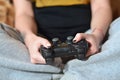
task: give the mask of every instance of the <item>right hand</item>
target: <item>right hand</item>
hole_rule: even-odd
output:
[[[26,35],[24,39],[26,45],[28,49],[29,50],[31,63],[38,64],[36,63],[46,64],[46,62],[44,58],[43,57],[40,52],[40,48],[42,45],[47,48],[51,46],[50,42],[46,39],[42,37],[37,36],[34,34],[28,34],[30,35]]]

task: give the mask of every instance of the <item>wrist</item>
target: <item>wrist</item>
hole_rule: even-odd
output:
[[[32,44],[35,40],[37,36],[33,33],[28,33],[24,34],[24,42],[27,47],[31,45],[31,42]]]
[[[105,32],[103,32],[103,30],[99,28],[96,28],[92,30],[91,34],[93,34],[96,38],[98,42],[99,40],[99,43],[101,43],[105,36]]]
[[[31,38],[34,37],[36,34],[30,31],[24,31],[26,32],[21,32],[21,35],[25,43],[27,40],[33,39]]]

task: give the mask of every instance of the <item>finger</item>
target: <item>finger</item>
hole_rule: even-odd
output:
[[[48,48],[51,47],[51,43],[47,40],[45,39],[41,39],[41,43],[44,47]]]
[[[45,64],[46,62],[42,55],[41,54],[39,48],[41,47],[39,45],[37,46],[33,46],[30,50],[29,48],[30,53],[31,63],[41,63]]]
[[[46,64],[46,61],[45,60],[40,53],[34,53],[36,54],[32,54],[31,57],[31,63],[37,64],[36,63]]]
[[[85,38],[85,34],[83,33],[77,33],[73,40],[73,42],[77,42],[84,38]]]
[[[93,47],[93,45],[88,51],[86,55],[86,57],[93,55],[98,52],[98,51],[97,47]]]

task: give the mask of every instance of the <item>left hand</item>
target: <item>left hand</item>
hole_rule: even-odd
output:
[[[77,42],[81,40],[81,39],[85,39],[90,45],[90,47],[87,53],[86,57],[90,56],[98,52],[99,50],[100,43],[101,41],[100,37],[97,36],[93,34],[89,34],[81,33],[77,33],[73,40],[75,42]]]

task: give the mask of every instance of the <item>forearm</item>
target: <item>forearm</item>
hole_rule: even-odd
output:
[[[108,29],[112,19],[112,14],[110,6],[108,6],[104,5],[106,6],[101,6],[95,9],[92,10],[94,10],[92,14],[91,26],[92,34],[96,35],[96,37],[97,35],[99,39],[100,37],[101,41],[104,37]]]
[[[102,9],[95,12],[97,13],[93,15],[91,23],[91,27],[92,31],[93,31],[98,28],[99,29],[101,30],[103,34],[105,34],[109,26],[112,19],[111,12],[110,10],[106,9]]]
[[[14,5],[15,9],[15,26],[18,31],[23,35],[23,37],[28,34],[36,34],[37,33],[37,29],[36,24],[34,18],[34,14],[32,8],[32,2],[31,4],[30,0],[13,0]]]
[[[20,14],[22,15],[16,15],[16,19],[15,24],[16,29],[24,36],[27,34],[34,34],[32,33],[36,34],[37,32],[37,27],[35,22],[34,17],[28,15],[22,14],[24,15]]]

